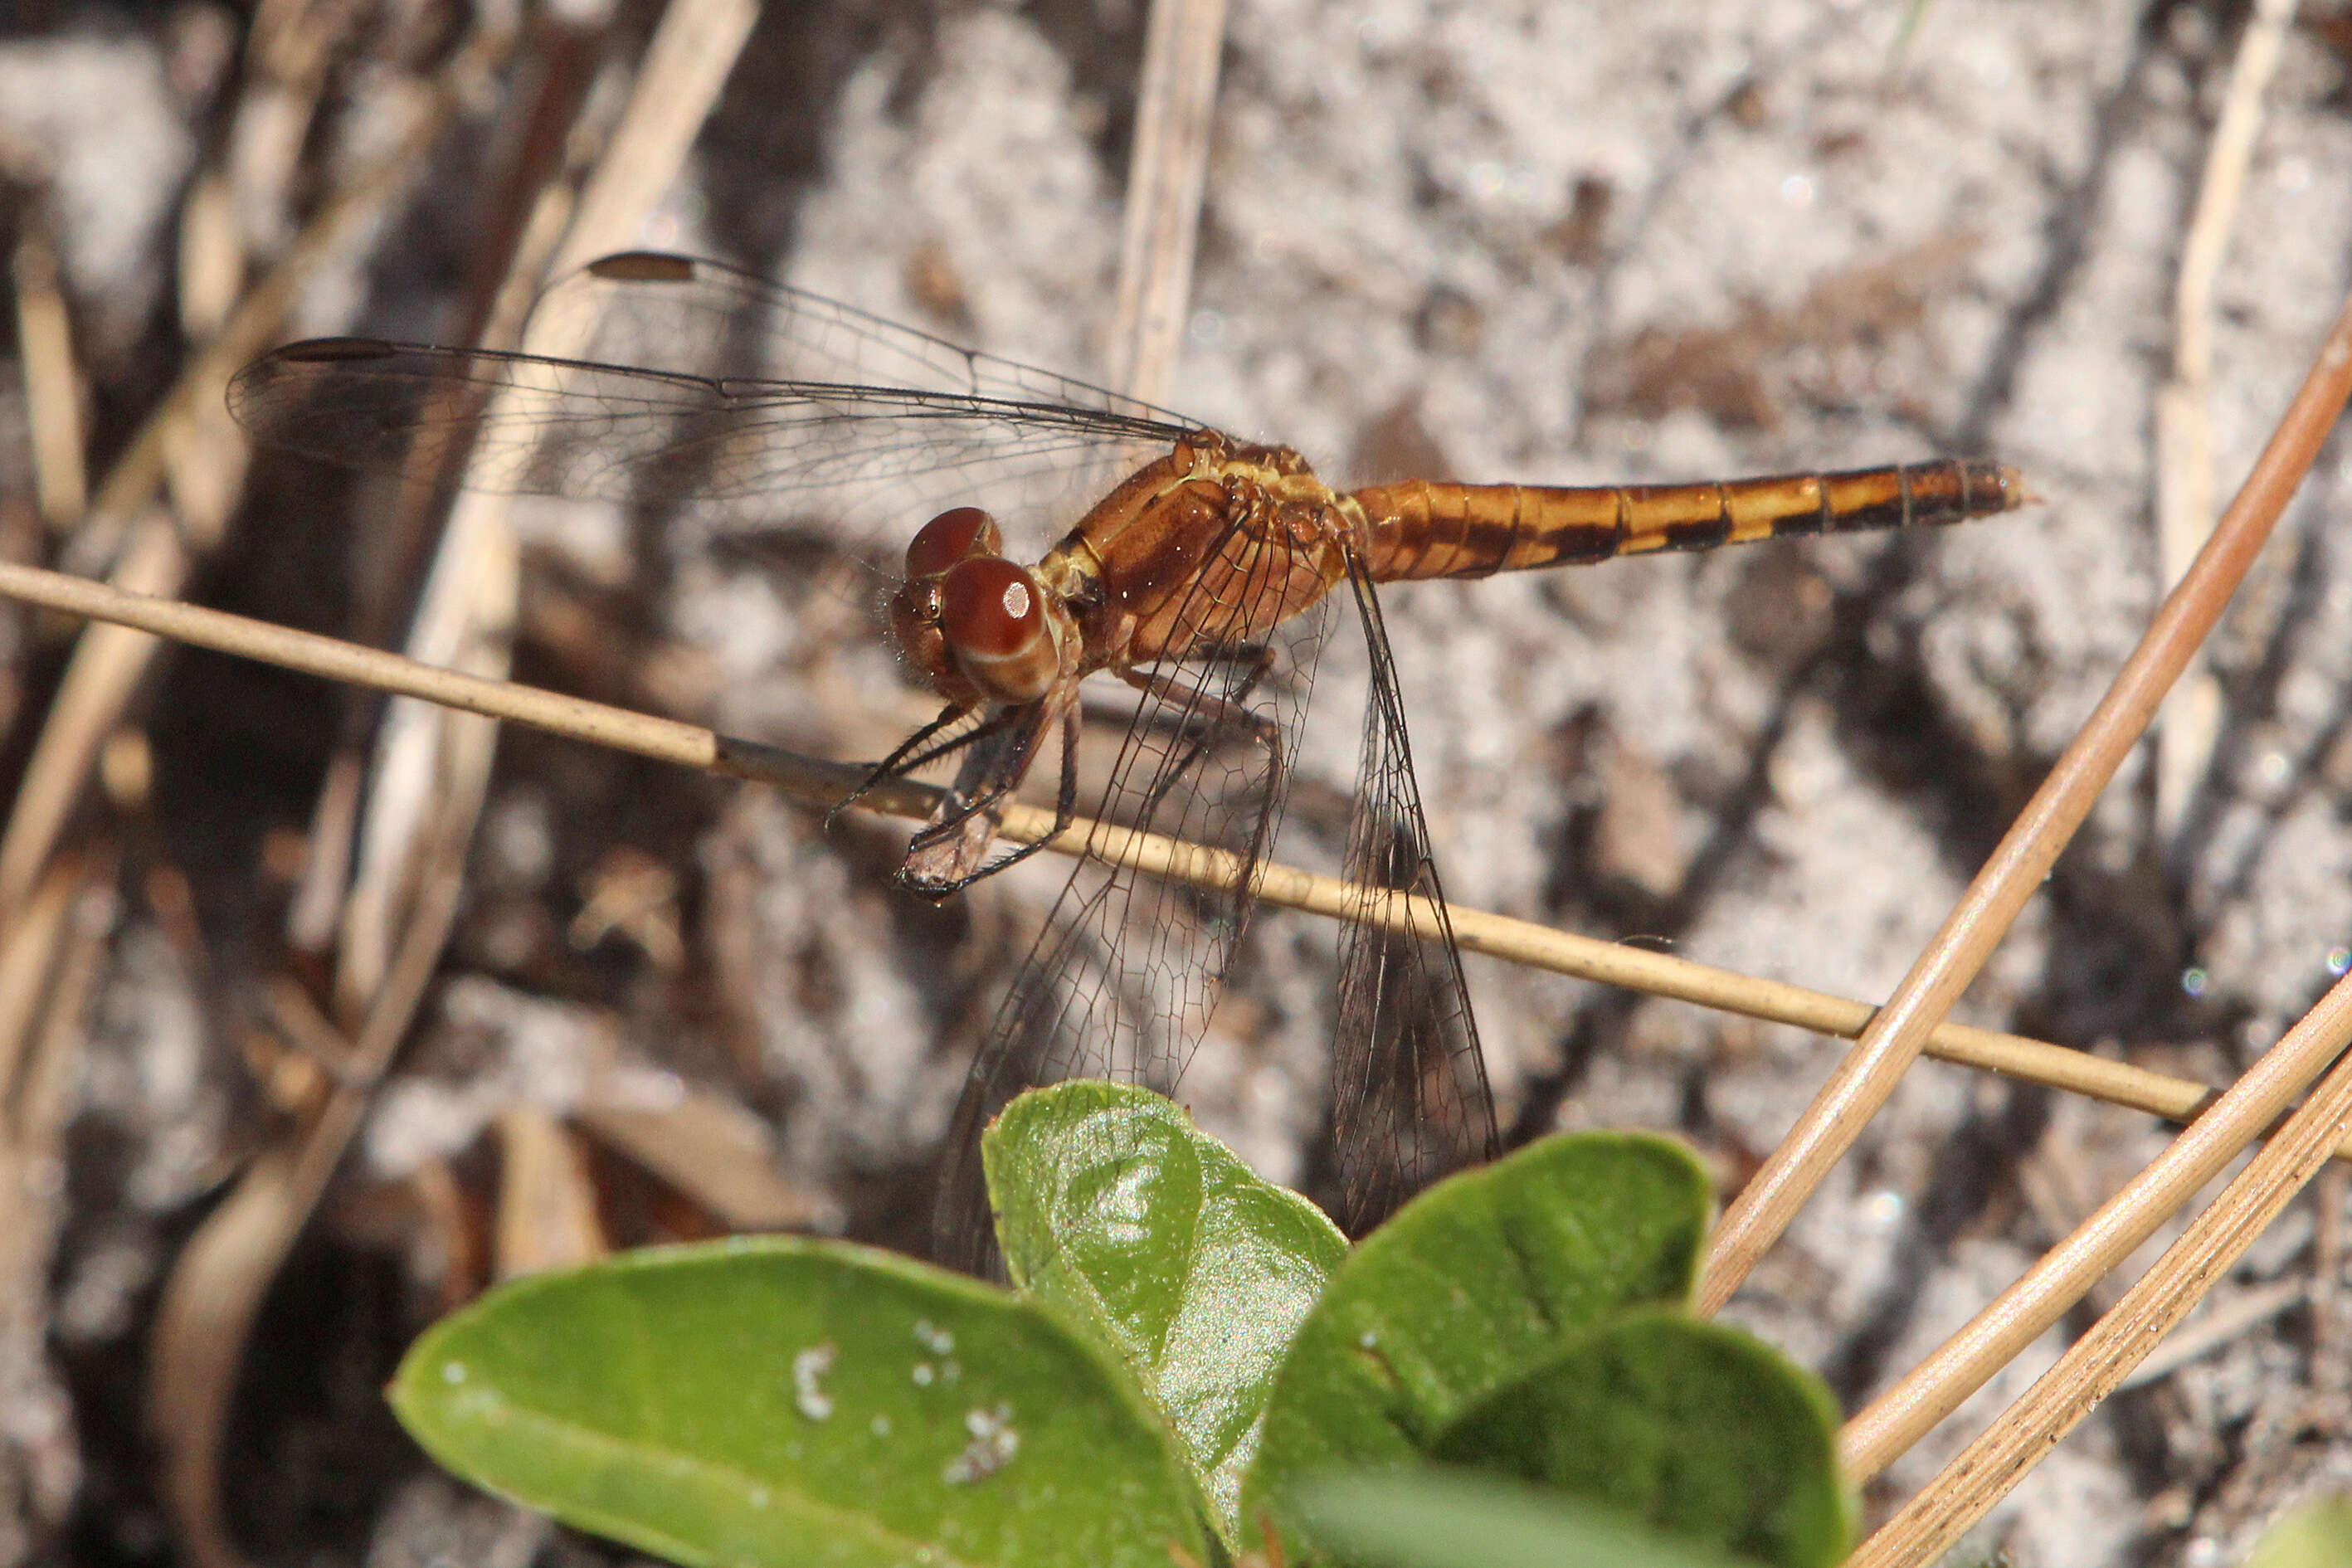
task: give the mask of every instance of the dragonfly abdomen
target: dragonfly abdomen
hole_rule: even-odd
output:
[[[1946,459],[1924,464],[1663,486],[1553,488],[1410,480],[1358,490],[1350,497],[1366,514],[1366,559],[1374,581],[1478,576],[1665,550],[1696,550],[1778,537],[1945,524],[2013,510],[2026,498],[2017,469],[1989,459]]]

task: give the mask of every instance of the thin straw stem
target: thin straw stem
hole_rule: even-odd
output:
[[[1125,214],[1120,271],[1110,342],[1110,384],[1148,403],[1164,401],[1183,337],[1208,163],[1226,6],[1225,0],[1152,0],[1148,25]]]
[[[2100,702],[1889,1001],[1873,1020],[1791,1131],[1731,1205],[1715,1232],[1697,1297],[1701,1313],[1717,1311],[1877,1110],[2037,889],[2150,720],[2164,695],[2220,616],[2352,393],[2352,301],[2348,301],[2301,388],[2239,493]]]
[[[865,777],[865,769],[724,736],[701,727],[506,681],[470,676],[365,647],[36,568],[0,563],[0,595],[334,679],[422,699],[659,760],[765,783],[814,804],[832,805]],[[1511,962],[1835,1036],[1854,1037],[1869,1024],[1867,1004],[1460,906],[1448,907],[1453,933],[1465,949]],[[2022,1037],[1946,1023],[1929,1036],[1928,1052],[1943,1059],[2179,1120],[2194,1115],[2215,1097],[2206,1086]],[[1259,869],[1258,897],[1265,903],[1328,915],[1370,914],[1402,929],[1432,929],[1438,918],[1427,901],[1397,895],[1368,910],[1362,889],[1280,864]],[[1069,854],[1085,849],[1164,876],[1230,881],[1237,865],[1213,850],[1081,820],[1050,847]],[[894,781],[862,798],[864,805],[918,820],[930,814],[940,792],[919,784]],[[1053,814],[1017,805],[1009,808],[999,833],[1009,841],[1032,842],[1052,830]]]
[[[2319,1089],[2140,1280],[1995,1423],[1847,1561],[1846,1568],[1885,1568],[1934,1562],[2118,1385],[2186,1315],[2319,1169],[2352,1125],[2352,1058],[2341,1056],[2352,1035],[2352,975],[2339,981],[2237,1087],[2232,1097],[2278,1058],[2285,1065],[2267,1075],[2276,1089],[2335,1061]],[[2222,1110],[2219,1106],[2173,1146],[2189,1144]]]

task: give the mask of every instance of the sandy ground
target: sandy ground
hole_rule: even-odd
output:
[[[1168,403],[1237,434],[1293,444],[1335,481],[1419,473],[1560,483],[1686,479],[1985,452],[2023,467],[2041,505],[1937,537],[1762,547],[1388,595],[1422,789],[1454,900],[1865,999],[1885,994],[2109,679],[2156,603],[2154,397],[2172,359],[2172,287],[2238,12],[1935,0],[1906,38],[1897,5],[1351,5],[1234,0],[1187,345]],[[349,1211],[436,1157],[464,1163],[499,1105],[547,1089],[570,1036],[604,1030],[629,1060],[727,1079],[774,1125],[782,1168],[870,1237],[911,1241],[983,997],[1055,886],[1045,867],[935,912],[887,889],[893,828],[836,832],[773,798],[509,736],[426,1037],[377,1104],[340,1226],[297,1255],[260,1342],[298,1391],[249,1398],[236,1453],[280,1484],[231,1488],[257,1554],[320,1561],[573,1551],[418,1472],[365,1404],[372,1377],[429,1305]],[[1139,20],[1122,5],[779,7],[646,243],[709,253],[1022,360],[1097,375],[1115,270]],[[2222,724],[2176,821],[2160,823],[2151,767],[2137,758],[1962,1008],[1963,1017],[2221,1081],[2342,973],[2352,937],[2352,545],[2343,461],[2329,449],[2212,648]],[[136,1350],[163,1261],[243,1138],[249,1098],[207,987],[257,963],[279,916],[250,869],[266,829],[302,826],[334,722],[312,689],[222,662],[183,660],[155,699],[158,818],[202,897],[211,980],[135,896],[126,901],[82,1083],[46,1328],[55,1377],[17,1375],[13,1431],[41,1411],[72,1522],[42,1551],[100,1563],[164,1553],[136,1426]],[[1926,1063],[1732,1309],[1858,1405],[1926,1352],[2161,1145],[2148,1122]],[[771,552],[635,539],[601,518],[535,518],[521,673],[814,751],[866,756],[913,711],[839,583]],[[2342,1388],[2309,1390],[2313,1357],[2347,1331],[2296,1310],[2106,1408],[2042,1465],[1980,1534],[2019,1565],[2229,1562],[2279,1502],[2352,1470]],[[189,23],[66,5],[0,44],[0,132],[47,150],[59,181],[67,278],[91,349],[99,440],[120,443],[150,389],[169,217],[200,138],[169,79]],[[1734,1186],[1792,1120],[1833,1058],[1822,1039],[1472,959],[1468,973],[1505,1126],[1645,1126],[1683,1132]],[[2330,11],[2290,37],[2216,299],[2211,424],[2221,494],[2243,473],[2330,318],[2352,248],[2343,19]],[[1203,1121],[1281,1173],[1318,1112],[1328,932],[1266,919],[1183,1090]],[[401,219],[304,298],[299,330],[429,333],[464,245],[455,158]],[[255,505],[204,586],[208,601],[331,626],[342,526],[294,530]],[[688,980],[628,943],[538,957],[616,845],[675,868]],[[1297,800],[1344,801],[1365,664],[1347,637],[1325,656]],[[2063,1342],[2057,1331],[1868,1494],[1874,1510],[1908,1495]],[[2247,1283],[2313,1268],[2307,1204],[2250,1257]],[[53,667],[17,674],[22,734]],[[582,634],[569,616],[620,607],[626,629]]]

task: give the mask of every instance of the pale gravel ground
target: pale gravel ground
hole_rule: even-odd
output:
[[[1406,586],[1388,596],[1425,799],[1454,899],[1865,998],[1885,994],[2130,646],[2153,602],[2151,423],[2180,237],[2232,30],[2204,11],[1935,1],[1901,68],[1888,63],[1899,5],[1320,5],[1234,0],[1188,351],[1166,401],[1232,430],[1295,444],[1335,480],[1408,455],[1474,479],[1667,479],[1988,450],[2025,467],[2043,506],[1912,545],[1874,541],[1622,563],[1556,579]],[[821,290],[1044,364],[1092,374],[1108,310],[1123,172],[1100,140],[1124,112],[1126,32],[1091,36],[1087,15],[982,8],[814,25],[847,75],[817,98],[746,94],[648,242],[719,251]],[[2157,845],[2137,762],[1965,1005],[1964,1016],[2089,1047],[2172,1047],[2158,1063],[2217,1077],[2307,1005],[2352,928],[2352,537],[2340,523],[2348,476],[2331,449],[2218,648],[2231,723],[2183,842]],[[991,889],[963,919],[910,913],[880,887],[872,839],[837,856],[803,816],[749,793],[720,806],[695,850],[719,976],[784,1090],[787,1163],[886,1231],[953,1100],[959,1017],[1051,874]],[[1916,1360],[2032,1260],[2056,1220],[2021,1199],[2019,1174],[2053,1162],[2097,1199],[2160,1145],[2141,1118],[2050,1113],[2039,1098],[1929,1063],[1907,1084],[1735,1307],[1737,1318],[1830,1374],[1851,1406]],[[1471,982],[1506,1118],[1681,1130],[1732,1179],[1789,1125],[1832,1058],[1820,1040],[1472,961]],[[2252,1520],[2223,1485],[2253,1402],[2305,1368],[2294,1319],[2095,1418],[2033,1474],[1985,1533],[2021,1565],[2232,1561]],[[2220,291],[2213,420],[2221,490],[2242,473],[2336,306],[2352,229],[2343,63],[2308,31],[2290,42]],[[739,733],[866,749],[891,678],[837,591],[805,592],[743,562],[683,561],[661,618],[707,661],[682,681],[691,708]],[[1185,1089],[1202,1117],[1279,1173],[1316,1113],[1327,933],[1278,918]],[[154,951],[131,944],[90,1115],[152,1130],[219,1115],[157,1038],[193,1039],[186,1011],[159,1017]],[[164,182],[115,187],[69,235],[77,284],[135,321]],[[1344,640],[1325,658],[1302,790],[1348,788],[1362,665]],[[518,773],[500,792],[485,882],[545,880],[544,837],[567,830],[542,782]],[[1664,408],[1611,405],[1632,340],[1723,331],[1752,327],[1650,389]],[[2056,1333],[1897,1468],[1873,1505],[1908,1493],[2057,1352]],[[2352,1464],[2341,1427],[2266,1463],[2265,1504]],[[0,43],[0,129],[43,136],[24,94],[47,45]],[[123,31],[82,57],[129,97],[155,91],[150,41]],[[187,154],[137,115],[82,127],[153,174]],[[304,328],[334,330],[366,294],[356,269],[317,292]],[[164,1146],[142,1165],[142,1205],[161,1210],[193,1180]],[[921,255],[961,293],[961,321],[915,284]],[[414,300],[387,291],[361,321],[415,331]],[[1580,179],[1612,192],[1587,237],[1570,217]],[[677,1026],[639,1009],[640,1047],[658,1058]],[[767,156],[813,127],[817,163]],[[756,46],[784,60],[796,43],[780,19]],[[107,1277],[97,1222],[78,1267]],[[2179,987],[2191,963],[2210,974],[2196,1005]],[[75,1310],[110,1323],[95,1283]]]

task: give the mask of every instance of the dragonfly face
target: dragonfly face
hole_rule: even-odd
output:
[[[1045,698],[1064,671],[1065,650],[1076,636],[1066,610],[1042,588],[1034,574],[1002,556],[1002,536],[992,519],[978,508],[963,507],[941,514],[920,529],[907,552],[907,578],[888,599],[887,613],[899,656],[949,703],[964,710],[984,702],[1025,703]]]

